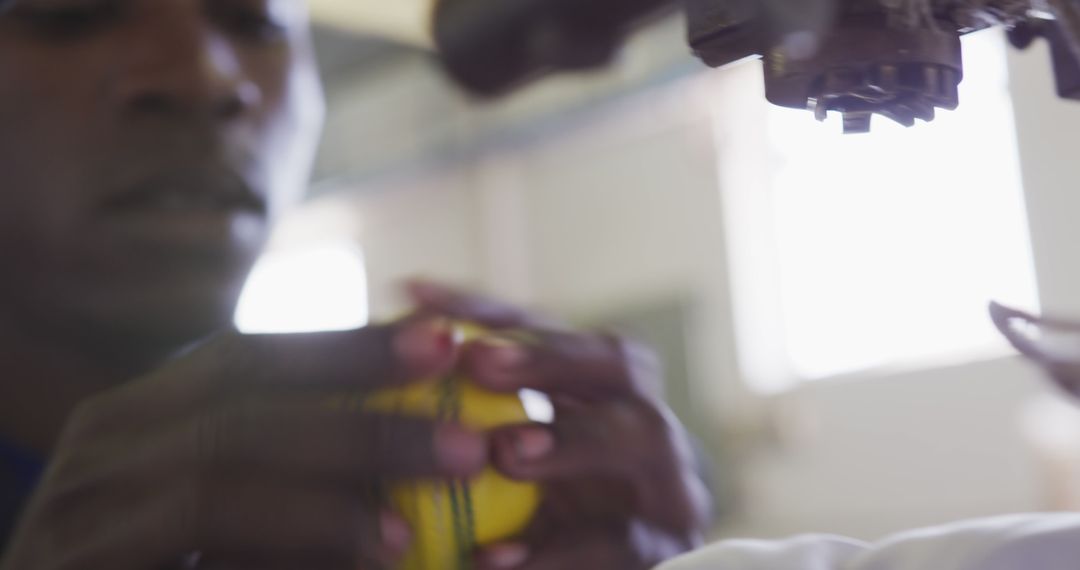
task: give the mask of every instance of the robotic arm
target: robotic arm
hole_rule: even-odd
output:
[[[930,122],[938,109],[955,109],[959,104],[957,88],[964,75],[960,35],[992,26],[1005,26],[1014,45],[1024,48],[1041,36],[1050,43],[1059,96],[1080,101],[1080,0],[392,0],[308,0],[313,9],[330,17],[362,22],[368,31],[436,49],[450,75],[467,90],[479,96],[498,96],[552,72],[601,67],[611,60],[629,34],[655,17],[681,9],[687,14],[689,46],[708,66],[721,67],[750,57],[763,58],[767,99],[776,105],[809,110],[822,120],[831,112],[842,114],[845,132],[868,132],[873,115],[882,115],[910,127],[918,119]],[[19,0],[0,0],[1,11]]]
[[[682,7],[688,16],[690,47],[707,64],[715,68],[753,57],[763,57],[767,98],[774,104],[813,111],[821,120],[832,111],[843,115],[845,132],[867,132],[873,115],[882,115],[910,127],[918,119],[932,121],[937,109],[955,109],[959,103],[957,89],[963,75],[960,35],[997,25],[1006,27],[1015,46],[1025,47],[1040,36],[1051,44],[1060,96],[1080,100],[1080,0],[441,0],[434,9],[434,41],[450,74],[469,91],[482,96],[500,95],[546,73],[606,65],[628,34],[652,17]]]
[[[611,61],[628,34],[651,18],[675,10],[674,2],[665,0],[440,0],[434,9],[434,37],[441,59],[453,77],[472,93],[485,96],[500,95],[546,73],[562,70],[579,70],[604,66]]]
[[[820,119],[832,111],[843,114],[845,132],[866,132],[875,113],[909,126],[917,119],[933,120],[936,109],[955,109],[959,104],[957,89],[963,75],[960,35],[995,25],[1005,26],[1016,44],[1026,46],[1037,36],[1045,36],[1051,43],[1061,96],[1080,99],[1080,5],[1074,0],[774,0],[755,2],[725,2],[721,0],[687,0],[690,17],[690,41],[696,53],[709,65],[720,66],[746,56],[763,56],[767,99],[780,106],[811,109]]]

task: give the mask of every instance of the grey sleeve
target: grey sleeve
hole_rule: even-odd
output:
[[[1076,570],[1080,554],[1080,514],[1057,513],[1006,516],[912,531],[893,536],[876,544],[868,544],[833,536],[809,535],[785,541],[757,541],[745,540],[725,541],[662,565],[657,570],[1004,570]]]

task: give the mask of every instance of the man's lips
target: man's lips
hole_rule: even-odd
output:
[[[121,189],[109,194],[100,204],[98,220],[104,235],[130,245],[138,245],[140,251],[151,251],[156,255],[177,253],[205,255],[218,255],[222,253],[247,251],[264,239],[268,214],[267,201],[262,193],[235,171],[226,168],[201,166],[192,168],[164,170],[129,184],[114,186]]]
[[[265,198],[239,175],[225,168],[190,168],[173,170],[146,176],[133,183],[124,185],[105,199],[104,208],[109,214],[153,214],[174,215],[183,214],[244,213],[266,215],[267,206]]]

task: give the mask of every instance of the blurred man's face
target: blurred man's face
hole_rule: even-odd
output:
[[[54,334],[118,336],[162,343],[183,343],[227,324],[243,280],[266,237],[270,217],[301,190],[307,177],[322,116],[322,99],[312,58],[303,0],[20,0],[0,21],[0,318]]]

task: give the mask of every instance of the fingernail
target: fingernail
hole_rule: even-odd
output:
[[[541,459],[545,457],[553,451],[555,447],[555,440],[553,435],[550,431],[540,428],[534,428],[532,429],[524,429],[517,432],[514,439],[514,449],[519,459],[529,461]]]
[[[441,287],[431,280],[423,277],[415,277],[406,281],[406,287],[413,293],[423,297],[436,297],[445,293],[445,288]]]
[[[506,544],[493,547],[488,551],[486,557],[487,561],[492,567],[499,568],[515,568],[525,563],[529,557],[529,551],[526,546],[518,544]]]
[[[404,520],[396,514],[388,512],[383,512],[380,516],[380,527],[381,539],[385,547],[394,553],[401,553],[408,549],[413,539],[412,530]]]
[[[486,463],[487,447],[485,439],[479,434],[453,424],[448,424],[438,427],[435,433],[435,452],[441,465],[455,474],[469,474],[479,469]]]
[[[494,337],[484,339],[478,342],[482,349],[482,359],[488,364],[503,370],[518,368],[525,364],[529,357],[528,351],[520,344],[512,340]]]
[[[443,369],[452,363],[456,345],[455,332],[450,320],[443,318],[435,318],[408,324],[398,332],[394,340],[394,348],[399,358],[415,373],[429,373]]]

